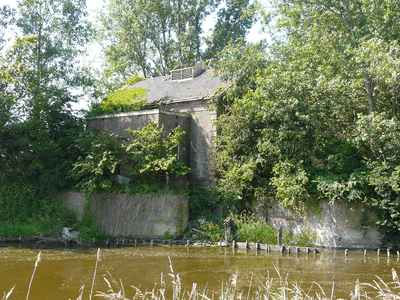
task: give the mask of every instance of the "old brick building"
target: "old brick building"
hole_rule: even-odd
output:
[[[214,71],[204,68],[203,62],[199,62],[196,66],[189,68],[175,68],[170,75],[153,78],[141,81],[131,86],[126,87],[127,89],[139,87],[147,90],[146,98],[148,103],[155,109],[98,116],[88,119],[88,128],[107,129],[120,135],[127,136],[125,128],[137,129],[146,125],[152,120],[164,125],[167,131],[177,126],[188,133],[186,143],[181,147],[182,158],[195,172],[190,174],[190,183],[194,185],[210,186],[214,180],[210,166],[211,153],[213,149],[213,139],[217,134],[212,122],[217,119],[217,110],[210,110],[209,99],[221,93],[226,84],[214,75]]]

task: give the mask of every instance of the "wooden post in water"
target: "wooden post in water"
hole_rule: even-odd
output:
[[[170,238],[169,242],[169,246],[172,246],[172,240]]]
[[[191,246],[190,245],[190,240],[187,240],[187,247]]]
[[[231,232],[230,219],[231,218],[228,218],[224,220],[225,237],[225,244],[228,245],[229,245],[230,241]]]
[[[367,255],[367,249],[364,249],[364,257],[368,256]]]
[[[345,255],[347,258],[348,254],[348,249],[345,249]]]
[[[380,254],[380,249],[378,249],[377,251],[377,255],[379,258]]]
[[[206,247],[207,241],[205,239],[203,242],[203,246]]]
[[[111,243],[109,239],[107,239],[106,245],[109,250]]]
[[[279,227],[278,231],[278,235],[277,239],[278,245],[282,245],[282,227]]]
[[[400,255],[400,251],[397,251],[397,255],[399,258]]]
[[[151,239],[151,245],[152,247],[154,242],[153,239]]]
[[[235,248],[236,245],[234,244],[236,243],[235,240],[232,242],[232,248]]]
[[[387,257],[389,258],[391,256],[390,249],[389,247],[387,250]]]

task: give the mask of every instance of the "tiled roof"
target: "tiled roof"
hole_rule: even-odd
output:
[[[130,86],[126,87],[128,89],[136,87],[140,87],[147,90],[146,98],[148,104],[155,104],[159,103],[189,101],[205,99],[210,99],[218,90],[218,89],[227,85],[218,76],[214,76],[214,70],[206,70],[193,79],[176,80],[172,81],[170,76],[163,76],[144,80]]]

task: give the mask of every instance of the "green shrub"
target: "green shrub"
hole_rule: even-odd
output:
[[[225,240],[225,233],[224,228],[222,224],[218,224],[218,222],[212,221],[206,221],[201,224],[200,223],[200,228],[204,233],[198,238],[201,239],[206,239],[212,242],[217,242]]]
[[[286,245],[293,245],[297,246],[310,247],[314,245],[315,236],[307,231],[303,232],[299,234],[295,234],[289,231],[283,231],[282,243]]]
[[[121,143],[125,139],[107,131],[103,132],[97,129],[93,129],[82,133],[76,141],[75,146],[81,153],[70,172],[71,177],[77,182],[76,187],[82,192],[86,194],[90,194],[94,192],[101,191],[111,192],[117,184],[116,176],[119,174],[125,153],[122,148]]]
[[[211,216],[211,209],[219,202],[219,198],[216,190],[208,187],[196,186],[194,187],[189,187],[189,219],[194,220],[204,218],[209,219]]]
[[[234,234],[235,240],[244,242],[245,241],[258,243],[269,244],[277,244],[277,233],[276,229],[272,228],[265,220],[261,219],[257,221],[254,220],[254,214],[243,213],[240,215],[232,215],[231,218],[236,228]]]
[[[76,226],[79,231],[79,237],[80,237],[85,240],[89,240],[94,238],[102,240],[106,239],[107,237],[102,230],[102,229],[97,226],[95,221],[95,217],[91,211],[87,210],[86,210],[83,215],[82,220],[78,222]]]
[[[31,221],[24,223],[15,223],[8,221],[1,221],[0,224],[0,236],[3,237],[17,237],[21,236],[23,238],[36,235],[37,233],[41,231],[41,229],[39,225]]]

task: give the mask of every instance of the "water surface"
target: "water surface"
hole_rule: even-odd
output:
[[[218,294],[221,289],[221,283],[228,281],[233,274],[238,273],[238,288],[246,294],[251,280],[253,289],[264,282],[266,277],[270,276],[278,283],[279,274],[290,283],[298,283],[307,291],[317,281],[329,296],[334,282],[334,297],[350,299],[349,295],[358,279],[362,282],[372,283],[378,274],[385,282],[391,282],[391,269],[394,268],[400,272],[400,262],[396,255],[387,258],[386,254],[377,257],[376,252],[370,251],[365,258],[362,251],[350,251],[346,258],[343,250],[324,251],[320,254],[293,254],[272,252],[268,254],[264,251],[230,249],[232,248],[176,247],[155,246],[148,247],[109,249],[101,249],[101,260],[98,267],[94,290],[106,292],[108,288],[103,278],[120,280],[124,286],[126,296],[132,298],[136,291],[131,286],[135,286],[144,291],[159,287],[162,275],[167,287],[167,292],[171,290],[171,282],[169,257],[175,275],[179,274],[182,282],[182,288],[190,291],[193,283],[197,283],[198,291],[206,290],[210,295],[213,290]],[[30,299],[77,299],[80,287],[84,285],[84,300],[89,298],[95,267],[97,249],[30,249],[15,247],[1,247],[0,252],[0,295],[8,291],[15,285],[15,289],[10,299],[25,299],[38,253],[42,251],[41,258],[32,283]]]

